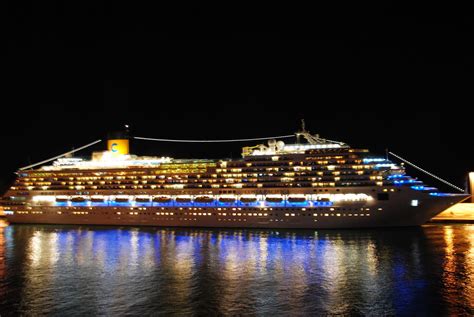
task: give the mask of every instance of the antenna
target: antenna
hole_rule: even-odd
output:
[[[318,145],[327,144],[325,145],[332,144],[336,144],[340,146],[347,147],[347,144],[341,142],[324,139],[319,136],[319,134],[311,135],[310,132],[305,129],[305,123],[304,119],[301,119],[301,130],[295,133],[297,140],[297,144],[300,144],[300,136],[302,136],[307,140],[309,144],[314,145],[320,144]]]
[[[301,119],[301,131],[297,132],[296,135],[297,139],[296,143],[299,144],[300,144],[300,135],[305,132],[305,123],[304,119]]]

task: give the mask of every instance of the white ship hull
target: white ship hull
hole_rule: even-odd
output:
[[[456,203],[464,200],[470,195],[456,194],[437,196],[411,190],[391,192],[389,200],[381,200],[373,199],[369,201],[357,202],[338,202],[328,206],[317,206],[310,204],[275,204],[263,202],[258,206],[250,204],[221,204],[211,203],[191,204],[193,203],[168,206],[153,203],[122,206],[94,206],[94,204],[79,206],[29,205],[11,207],[11,213],[7,215],[8,222],[15,223],[61,224],[90,225],[197,227],[275,228],[304,228],[308,229],[331,228],[360,228],[377,227],[416,226],[424,224],[433,217]],[[346,188],[345,191],[363,193],[372,196],[376,196],[372,188]]]

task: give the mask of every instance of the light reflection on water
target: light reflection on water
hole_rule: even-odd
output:
[[[0,314],[50,314],[54,315],[113,314],[142,314],[185,315],[224,314],[279,315],[328,314],[399,315],[428,314],[474,315],[474,225],[428,225],[420,228],[368,230],[320,230],[316,231],[176,229],[29,225],[6,226],[0,222]]]

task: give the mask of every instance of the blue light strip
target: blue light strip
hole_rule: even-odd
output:
[[[377,164],[375,165],[375,169],[381,168],[384,167],[391,167],[396,165],[392,163],[383,163],[381,164]]]
[[[206,207],[227,207],[225,208],[234,207],[329,207],[333,205],[333,202],[327,201],[316,201],[294,202],[289,202],[288,200],[284,200],[281,202],[277,202],[257,201],[248,203],[244,203],[240,201],[226,203],[215,200],[209,203],[193,202],[179,203],[174,201],[159,203],[161,202],[115,202],[111,201],[107,202],[56,202],[54,206],[63,207],[71,206],[78,207],[152,207]]]
[[[383,162],[388,161],[384,158],[364,158],[363,161],[364,163],[379,162]]]
[[[432,192],[434,193],[429,193],[429,195],[434,196],[444,197],[457,196],[456,194],[446,193],[436,192]]]
[[[408,177],[407,175],[401,174],[394,174],[387,177],[388,181],[389,180],[396,178],[401,178]]]
[[[414,179],[409,179],[407,180],[396,180],[392,182],[396,185],[407,184],[422,184],[422,182]]]

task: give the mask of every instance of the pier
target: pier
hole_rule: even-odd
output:
[[[474,203],[459,203],[449,208],[436,216],[436,217],[432,218],[430,222],[436,222],[434,223],[445,222],[457,222],[470,223],[474,223]]]

